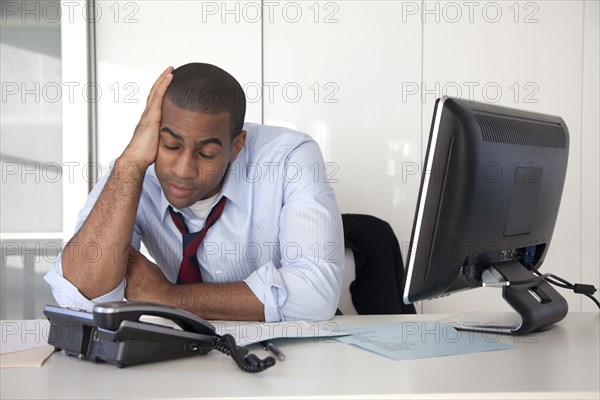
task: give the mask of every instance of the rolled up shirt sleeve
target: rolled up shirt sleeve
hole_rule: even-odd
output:
[[[253,273],[247,278],[244,281],[250,288],[258,299],[264,304],[265,322],[274,322],[286,320],[281,310],[282,305],[285,303],[287,296],[287,290],[282,275],[272,262],[270,262]]]

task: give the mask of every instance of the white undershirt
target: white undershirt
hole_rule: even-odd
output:
[[[208,198],[200,200],[190,206],[189,207],[192,212],[197,218],[201,219],[205,219],[208,215],[214,204],[215,199],[218,197],[220,193]]]

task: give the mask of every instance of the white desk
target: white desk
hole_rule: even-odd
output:
[[[106,398],[385,398],[537,398],[549,399],[600,398],[600,313],[591,313],[571,313],[550,331],[523,337],[503,337],[499,340],[516,345],[515,349],[406,361],[395,361],[340,343],[307,341],[281,344],[287,360],[262,373],[250,374],[240,371],[230,358],[213,350],[208,355],[119,369],[110,364],[96,364],[55,353],[41,368],[1,369],[1,399],[24,398],[93,399]],[[440,315],[400,315],[396,316],[337,316],[334,321],[341,326],[407,320],[440,319]],[[261,358],[267,355],[258,345],[254,349]]]

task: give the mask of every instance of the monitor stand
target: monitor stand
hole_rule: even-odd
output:
[[[476,316],[472,314],[455,317],[456,321],[448,321],[457,329],[523,335],[547,330],[565,317],[568,311],[568,303],[549,283],[540,279],[539,281],[523,285],[502,286],[502,296],[509,305],[514,309],[515,313],[481,313]],[[520,262],[512,260],[496,264],[492,267],[499,275],[501,281],[509,282],[528,281],[537,277]]]

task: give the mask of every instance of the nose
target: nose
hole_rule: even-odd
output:
[[[172,165],[172,173],[179,178],[184,179],[193,179],[198,176],[198,172],[196,162],[194,155],[189,152],[181,152],[175,159]]]

